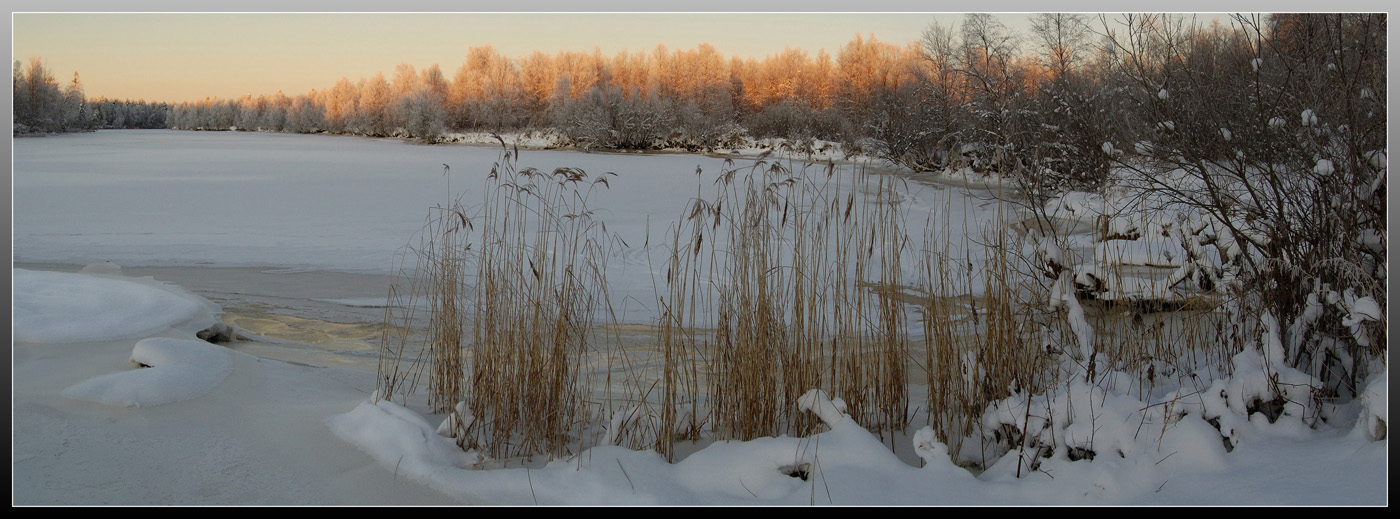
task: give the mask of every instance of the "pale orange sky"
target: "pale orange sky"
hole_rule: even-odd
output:
[[[163,13],[35,13],[55,9],[111,9],[113,4],[16,0],[14,8],[31,12],[12,13],[12,59],[27,63],[31,55],[42,58],[51,74],[65,84],[78,72],[88,98],[142,99],[174,102],[283,92],[290,96],[331,87],[342,76],[354,81],[381,72],[390,77],[400,61],[421,69],[436,63],[450,79],[472,45],[491,44],[506,57],[519,60],[534,51],[591,51],[596,47],[609,59],[621,51],[649,51],[662,43],[670,49],[689,49],[708,41],[723,55],[760,58],[792,46],[813,54],[823,48],[833,56],[857,33],[900,45],[917,40],[934,20],[946,26],[959,25],[963,14],[908,12],[944,6],[935,2],[867,0],[861,2],[818,0],[780,6],[760,1],[709,0],[705,8],[754,10],[767,8],[862,9],[905,12],[843,13],[653,13],[171,13],[189,8],[186,2],[139,0],[117,4],[119,8],[167,11]],[[1122,3],[1098,0],[1028,4],[1021,0],[981,0],[975,7],[1006,12],[997,16],[1012,29],[1027,33],[1031,9],[1093,12]],[[342,0],[336,7],[348,9],[462,9],[476,4],[425,5],[421,0],[405,0],[392,4]],[[304,0],[242,0],[236,8],[267,11],[308,6]],[[618,10],[655,5],[641,0],[626,4],[605,0],[589,9]],[[1212,6],[1220,4],[1198,0],[1176,0],[1171,7]],[[577,8],[581,6],[531,3],[528,9]],[[218,4],[200,5],[200,9],[218,8]]]
[[[53,76],[66,83],[77,70],[88,96],[174,101],[270,94],[280,90],[289,95],[330,87],[342,76],[355,80],[382,72],[391,77],[395,65],[403,61],[420,69],[437,63],[450,78],[473,45],[491,44],[504,55],[517,60],[536,50],[552,53],[562,50],[590,51],[596,46],[609,59],[620,51],[649,51],[661,43],[673,50],[691,48],[708,41],[723,55],[761,58],[790,46],[814,54],[821,47],[834,56],[857,33],[900,44],[916,40],[937,17],[943,25],[959,23],[962,15],[904,14],[691,13],[687,14],[571,13],[398,13],[386,14],[288,13],[156,14],[117,13],[95,14],[18,14],[13,14],[13,59],[27,63],[30,56],[40,56]],[[1005,15],[1008,26],[1024,22],[1027,15]]]

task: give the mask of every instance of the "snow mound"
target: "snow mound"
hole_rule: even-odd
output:
[[[193,319],[209,304],[201,298],[154,280],[13,269],[14,341],[33,343],[66,343],[141,337]]]
[[[811,389],[797,400],[797,405],[800,410],[813,412],[824,422],[830,425],[838,424],[845,418],[846,406],[845,402],[840,398],[832,399],[823,391],[819,389]]]
[[[327,424],[337,436],[359,447],[386,467],[395,467],[397,472],[422,481],[430,480],[431,476],[446,468],[465,468],[478,461],[477,456],[461,451],[451,439],[438,435],[436,429],[417,413],[386,400],[370,401],[360,404],[350,412],[332,417]]]
[[[440,436],[428,420],[412,410],[385,400],[363,402],[350,412],[329,418],[328,424],[333,433],[364,451],[397,476],[412,479],[463,501],[502,504],[699,504],[748,503],[793,505],[817,502],[823,504],[870,503],[872,497],[889,491],[890,480],[881,476],[895,472],[895,500],[926,504],[964,497],[974,478],[968,471],[954,466],[946,456],[946,448],[926,432],[917,446],[932,459],[923,472],[900,461],[879,438],[869,433],[843,412],[844,403],[814,389],[800,398],[800,407],[817,415],[830,429],[809,438],[764,437],[746,441],[718,441],[673,464],[656,453],[606,445],[592,447],[574,457],[552,461],[541,469],[506,468],[474,471],[481,457],[477,451],[461,451],[451,439]],[[933,480],[947,481],[945,493],[934,492]]]
[[[1387,398],[1388,392],[1387,373],[1373,376],[1361,396],[1363,404],[1363,412],[1356,427],[1361,428],[1367,439],[1377,441],[1386,439],[1388,418],[1387,411]]]
[[[149,338],[137,342],[130,360],[147,368],[102,375],[67,388],[62,393],[64,397],[116,406],[133,407],[147,407],[196,398],[208,393],[233,371],[231,354],[224,348],[198,340],[167,338]]]

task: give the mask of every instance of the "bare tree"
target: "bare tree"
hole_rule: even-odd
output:
[[[1117,64],[1140,118],[1131,132],[1142,141],[1142,157],[1123,156],[1118,164],[1137,171],[1144,186],[1208,215],[1210,228],[1197,239],[1220,249],[1226,265],[1218,274],[1222,287],[1239,298],[1242,317],[1266,314],[1280,322],[1289,363],[1329,382],[1322,397],[1355,394],[1357,379],[1384,361],[1384,345],[1370,339],[1384,330],[1386,235],[1384,200],[1386,117],[1383,105],[1385,20],[1384,14],[1234,16],[1230,30],[1175,16],[1124,16],[1111,27],[1105,19],[1105,33],[1119,56]],[[1368,299],[1381,310],[1376,316],[1357,305]]]

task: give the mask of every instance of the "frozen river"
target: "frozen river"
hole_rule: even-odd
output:
[[[110,261],[124,265],[159,266],[247,266],[385,273],[393,271],[395,251],[405,246],[422,226],[429,207],[449,203],[449,184],[469,202],[481,196],[474,192],[500,156],[499,149],[461,146],[417,146],[398,141],[345,137],[256,133],[125,130],[15,139],[15,260],[72,263]],[[721,160],[691,155],[665,155],[642,158],[568,152],[529,152],[522,154],[522,165],[545,169],[572,165],[594,174],[614,170],[622,179],[596,202],[601,207],[625,199],[626,214],[619,215],[616,231],[628,234],[646,229],[622,224],[630,215],[680,211],[667,194],[673,179],[691,177],[697,165],[717,172]],[[695,191],[690,178],[690,191],[674,194],[682,201]],[[444,164],[451,165],[451,175],[444,175]]]
[[[155,130],[124,130],[14,139],[14,257],[16,265],[65,271],[106,260],[123,267],[128,275],[146,275],[180,284],[224,306],[230,321],[272,336],[340,351],[372,353],[373,336],[366,329],[383,318],[383,304],[400,256],[423,226],[430,207],[448,204],[455,191],[468,206],[481,200],[486,177],[502,151],[492,147],[414,145],[395,140],[337,136]],[[559,167],[579,168],[592,175],[613,171],[608,188],[593,191],[587,204],[617,239],[609,260],[608,280],[618,317],[624,322],[645,324],[652,321],[658,272],[664,272],[666,233],[693,197],[712,195],[715,178],[725,166],[723,158],[678,153],[622,155],[568,151],[521,151],[519,166],[549,171]],[[947,224],[957,230],[965,216],[988,204],[960,190],[911,182],[902,203],[912,228],[923,224],[930,212],[957,220]],[[747,169],[752,160],[739,159],[732,167]],[[913,242],[905,254],[915,254],[922,244]],[[912,277],[915,260],[903,262]],[[796,170],[802,163],[783,161]],[[914,228],[910,239],[922,238]]]

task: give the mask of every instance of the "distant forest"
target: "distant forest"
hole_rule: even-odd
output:
[[[1357,161],[1369,150],[1386,148],[1386,14],[1239,15],[1222,24],[1184,15],[1035,14],[1030,34],[1014,33],[990,15],[970,14],[957,26],[930,25],[921,41],[899,45],[857,35],[834,55],[789,48],[761,59],[725,57],[707,43],[683,51],[664,48],[605,56],[598,51],[545,53],[510,59],[489,46],[472,47],[450,78],[436,64],[420,70],[400,63],[390,77],[344,78],[326,88],[292,96],[281,93],[173,104],[84,98],[78,76],[60,86],[37,57],[14,68],[14,133],[80,131],[97,128],[157,128],[350,134],[436,141],[451,132],[551,130],[579,148],[719,150],[758,138],[835,141],[849,151],[883,158],[917,171],[960,168],[1032,178],[1043,188],[1092,187],[1104,179],[1110,164],[1124,155],[1179,159],[1182,149],[1211,160],[1311,161],[1318,142],[1348,147]]]
[[[18,135],[36,133],[54,133],[123,128],[166,128],[170,104],[134,100],[86,99],[78,73],[74,71],[72,80],[62,85],[46,68],[39,57],[31,57],[26,67],[20,60],[15,60],[13,72],[13,134]]]

